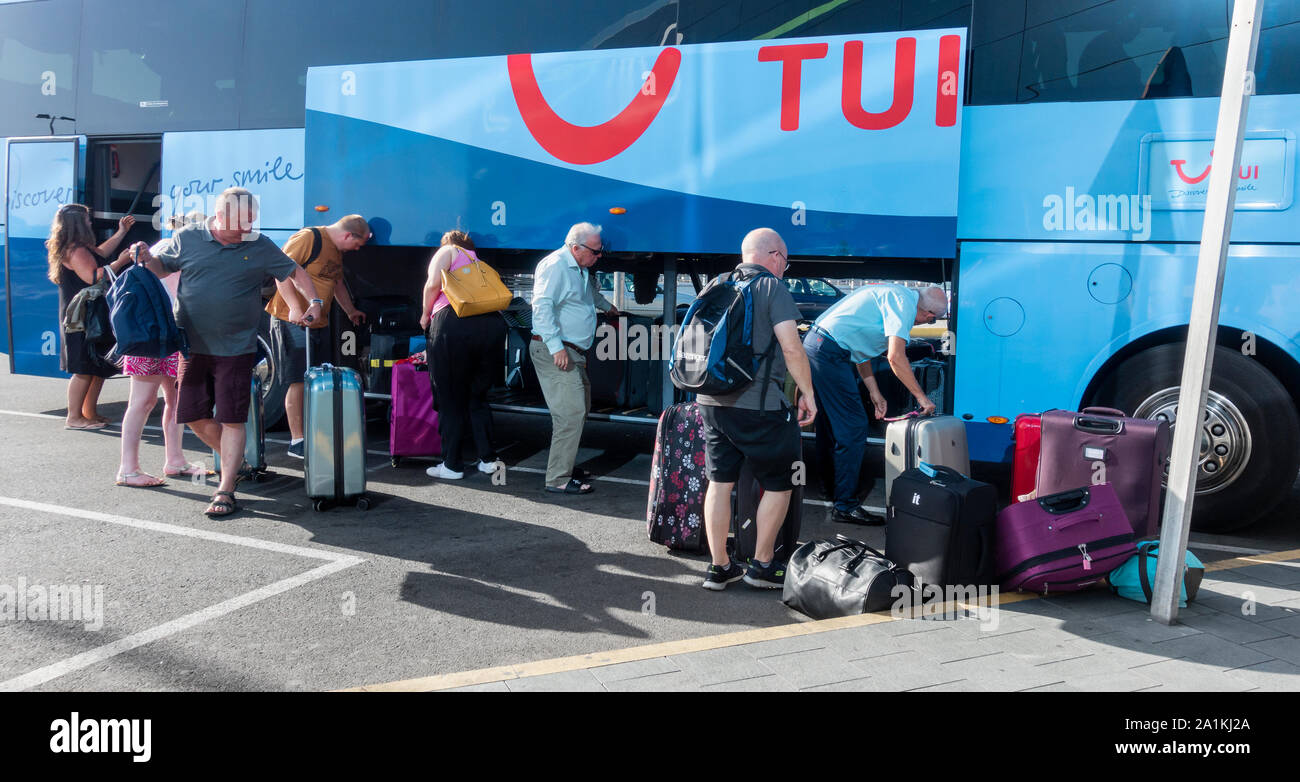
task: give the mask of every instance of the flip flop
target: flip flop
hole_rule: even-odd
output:
[[[106,427],[107,423],[94,422],[81,426],[65,425],[65,429],[72,430],[99,430]]]
[[[545,486],[545,491],[551,493],[576,495],[581,494],[588,494],[594,491],[594,486],[572,477],[566,486],[562,488],[553,487],[549,485]]]
[[[233,491],[218,491],[213,496],[207,509],[203,513],[211,518],[227,516],[236,512],[239,508]],[[227,496],[228,501],[220,499]]]
[[[206,477],[211,477],[217,474],[215,470],[206,469],[203,465],[195,463],[187,463],[184,467],[179,469],[165,466],[164,471],[165,476],[171,478],[203,476]]]
[[[133,488],[153,488],[166,485],[166,481],[141,472],[133,472],[131,473],[119,473],[116,478],[115,485]],[[142,477],[152,479],[152,483],[130,483],[129,479]]]

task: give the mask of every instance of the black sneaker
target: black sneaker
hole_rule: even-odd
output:
[[[833,510],[832,517],[834,522],[860,525],[865,526],[882,526],[886,524],[886,520],[881,516],[869,512],[858,506],[847,512],[837,510]]]
[[[702,584],[704,588],[716,591],[723,591],[728,584],[739,580],[746,575],[744,568],[738,563],[731,561],[726,568],[712,564],[708,568],[705,579]]]
[[[745,582],[754,588],[775,589],[784,588],[785,562],[774,561],[765,566],[755,559],[751,559],[749,566],[743,577]]]
[[[304,459],[304,441],[301,440],[290,444],[287,450],[288,455],[295,458],[300,459]]]

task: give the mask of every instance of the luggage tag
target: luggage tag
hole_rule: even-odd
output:
[[[1106,457],[1107,449],[1103,447],[1093,446],[1083,446],[1083,456],[1086,461],[1106,461]]]

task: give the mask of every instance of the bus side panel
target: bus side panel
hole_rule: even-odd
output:
[[[952,257],[955,249],[957,186],[962,114],[958,109],[964,29],[641,48],[313,67],[307,76],[308,200],[336,211],[361,211],[387,221],[390,244],[433,245],[445,230],[461,226],[483,247],[542,249],[557,246],[567,226],[582,219],[603,222],[607,239],[616,250],[734,254],[747,230],[769,224],[782,232],[793,255]]]
[[[7,240],[5,198],[4,194],[8,193],[7,182],[7,165],[3,162],[8,159],[7,138],[0,138],[0,353],[8,354],[10,350],[9,339],[9,314],[7,310],[7,286],[3,284],[3,262]]]
[[[157,205],[163,217],[188,214],[196,210],[211,216],[216,196],[225,189],[234,186],[247,188],[258,200],[259,210],[257,227],[262,232],[295,231],[303,227],[304,133],[303,129],[271,129],[267,130],[180,132],[163,134],[160,201]],[[313,213],[323,224],[334,221]]]
[[[1192,244],[1012,243],[966,243],[961,248],[954,414],[971,417],[970,444],[974,461],[1005,461],[1009,456],[1011,426],[986,423],[987,416],[1008,417],[1055,408],[1078,409],[1087,386],[1106,361],[1134,340],[1166,328],[1187,325],[1199,246]],[[1220,316],[1221,326],[1244,330],[1278,346],[1294,360],[1300,360],[1300,311],[1294,305],[1295,291],[1300,290],[1300,248],[1294,246],[1234,245],[1230,250]]]
[[[1218,107],[1216,98],[1064,103],[966,108],[962,143],[958,240],[1022,241],[1026,240],[1196,242],[1200,238]],[[1237,183],[1238,190],[1232,237],[1235,242],[1300,243],[1300,224],[1291,213],[1296,194],[1296,129],[1300,127],[1300,95],[1265,95],[1252,98]]]

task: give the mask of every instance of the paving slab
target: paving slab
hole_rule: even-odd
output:
[[[605,692],[605,689],[589,670],[578,670],[510,680],[505,683],[511,693],[525,692]]]
[[[1211,665],[1179,659],[1162,661],[1135,668],[1136,672],[1157,682],[1161,691],[1196,692],[1242,692],[1256,689],[1258,685],[1234,676]]]

